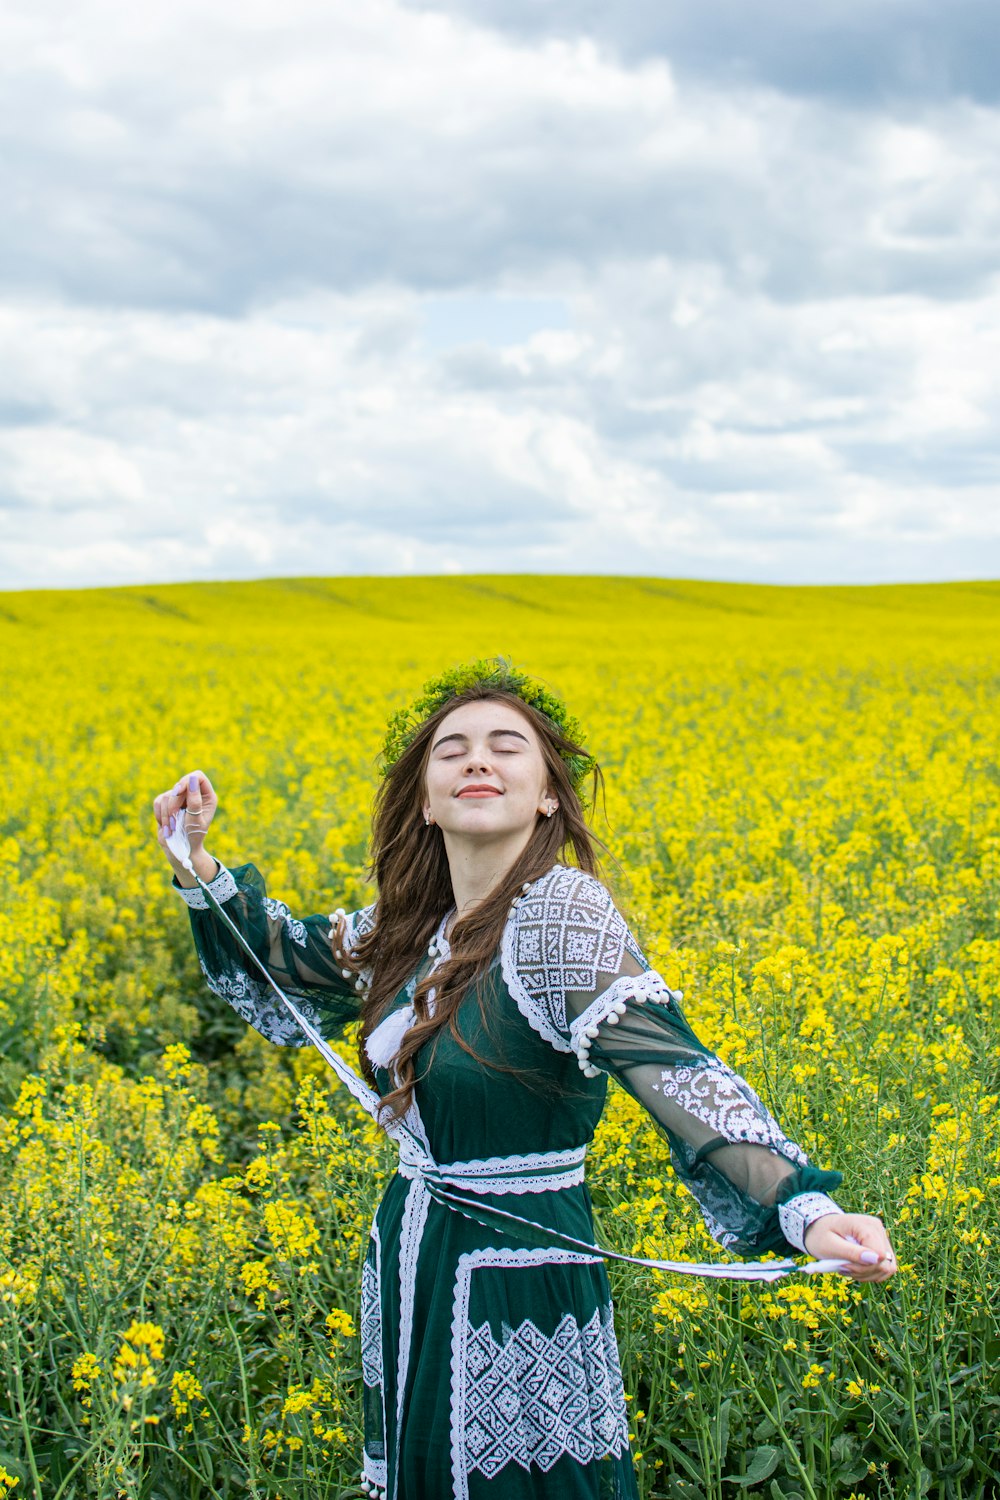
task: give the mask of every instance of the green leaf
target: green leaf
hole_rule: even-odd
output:
[[[831,1445],[830,1456],[835,1468],[834,1476],[837,1482],[845,1488],[853,1486],[868,1474],[868,1462],[861,1450],[857,1438],[850,1434],[843,1433],[835,1437]]]
[[[796,1490],[786,1490],[781,1487],[776,1480],[771,1480],[770,1491],[771,1500],[805,1500],[800,1491]]]
[[[726,1398],[719,1408],[716,1425],[716,1461],[720,1468],[725,1461],[729,1444],[730,1420],[732,1405],[732,1398]]]
[[[781,1450],[770,1445],[765,1445],[756,1449],[751,1456],[749,1467],[744,1474],[731,1474],[723,1477],[724,1482],[745,1488],[761,1483],[773,1474],[777,1466]]]
[[[682,1478],[673,1478],[670,1482],[670,1488],[665,1492],[669,1500],[707,1500],[704,1490],[697,1484]]]
[[[695,1481],[699,1480],[703,1472],[699,1462],[675,1443],[668,1439],[659,1436],[655,1439],[658,1449],[665,1453]]]

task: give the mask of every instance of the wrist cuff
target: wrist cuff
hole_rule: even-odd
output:
[[[213,880],[207,883],[212,895],[221,905],[238,893],[238,887],[232,873],[218,861],[219,869]],[[210,910],[209,903],[200,886],[188,887],[181,886],[175,874],[172,880],[173,887],[192,910]]]
[[[840,1215],[843,1211],[833,1199],[822,1193],[810,1192],[796,1195],[778,1206],[780,1226],[786,1240],[799,1250],[805,1252],[805,1233],[812,1223],[824,1216],[835,1213]]]

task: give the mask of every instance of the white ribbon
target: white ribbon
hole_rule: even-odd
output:
[[[593,1245],[458,1192],[442,1175],[421,1141],[404,1123],[383,1109],[381,1098],[334,1050],[276,982],[192,865],[190,843],[185,828],[186,808],[176,813],[175,830],[164,841],[179,863],[191,874],[212,908],[233,935],[307,1037],[366,1112],[400,1144],[405,1138],[408,1150],[419,1163],[429,1194],[438,1202],[483,1225],[503,1231],[506,1226],[521,1226],[546,1245],[572,1249],[594,1256],[668,1272],[714,1278],[771,1282],[793,1273],[814,1274],[844,1271],[845,1263],[834,1259],[813,1260],[801,1266],[791,1260],[719,1264],[673,1261],[627,1255]]]

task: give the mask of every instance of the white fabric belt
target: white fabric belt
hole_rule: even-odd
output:
[[[521,1235],[541,1236],[544,1246],[572,1251],[588,1260],[606,1259],[691,1275],[731,1279],[772,1281],[797,1271],[812,1273],[842,1270],[842,1262],[819,1259],[799,1268],[792,1261],[716,1264],[661,1260],[627,1255],[564,1234],[491,1204],[477,1204],[469,1194],[534,1193],[572,1186],[583,1181],[584,1147],[562,1152],[500,1157],[441,1165],[434,1162],[425,1144],[400,1120],[385,1127],[400,1142],[399,1172],[405,1177],[417,1178],[427,1195],[479,1222]],[[182,810],[178,815],[178,830],[166,841],[172,852],[193,877],[206,900],[302,1030],[357,1101],[377,1123],[384,1125],[382,1100],[331,1047],[312,1022],[285,993],[207,885],[194,871]]]
[[[584,1181],[585,1146],[558,1152],[503,1156],[438,1164],[426,1153],[421,1153],[413,1142],[405,1138],[400,1141],[399,1174],[408,1179],[421,1178],[478,1194],[525,1194],[559,1190],[578,1185]]]

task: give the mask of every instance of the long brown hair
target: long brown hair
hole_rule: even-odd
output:
[[[382,1103],[398,1118],[408,1109],[417,1080],[415,1055],[447,1026],[458,1045],[480,1062],[487,1063],[459,1033],[456,1020],[457,1008],[470,987],[487,973],[499,947],[511,904],[524,883],[540,878],[571,848],[577,866],[592,876],[600,871],[594,844],[605,845],[587,827],[581,802],[572,784],[563,756],[586,753],[564,736],[546,716],[514,694],[476,682],[443,705],[421,725],[414,739],[385,775],[374,802],[369,878],[378,885],[375,925],[347,952],[343,946],[343,926],[337,930],[336,957],[354,970],[369,969],[372,980],[362,1002],[359,1057],[362,1074],[374,1085],[374,1073],[364,1045],[428,950],[429,939],[455,900],[442,830],[423,820],[425,773],[433,737],[440,722],[458,706],[469,701],[494,700],[510,704],[528,720],[538,736],[550,786],[559,800],[553,816],[539,815],[525,849],[488,896],[454,926],[450,939],[451,957],[418,982],[413,998],[415,1022],[405,1033],[394,1063],[399,1082]],[[594,802],[603,786],[603,775],[594,761],[591,789]],[[435,989],[433,1016],[426,1000],[431,988]]]

